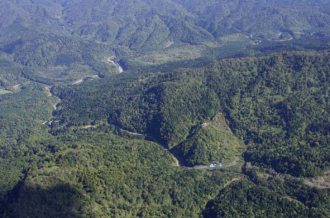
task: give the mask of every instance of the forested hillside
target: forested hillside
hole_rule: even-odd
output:
[[[318,175],[329,166],[329,85],[329,53],[295,53],[277,54],[266,57],[223,60],[204,68],[180,70],[172,73],[138,75],[134,79],[119,77],[109,82],[105,80],[101,84],[92,82],[86,87],[63,89],[57,91],[62,101],[57,111],[57,125],[53,125],[53,131],[60,131],[71,126],[85,125],[103,120],[107,120],[112,124],[131,131],[148,135],[171,149],[181,143],[180,147],[187,146],[185,140],[191,140],[189,135],[200,125],[213,117],[219,112],[224,113],[233,132],[248,145],[248,149],[244,154],[245,160],[255,164],[273,168],[279,172],[287,173],[297,176],[311,176]],[[213,159],[211,154],[209,161]]]
[[[210,201],[203,212],[204,217],[209,218],[232,217],[289,217],[293,216],[298,217],[329,217],[329,206],[330,200],[328,191],[322,191],[310,188],[298,182],[285,182],[274,179],[270,179],[266,182],[269,184],[255,185],[254,183],[244,180],[236,183],[221,191],[215,200]],[[299,194],[291,191],[299,189]]]
[[[330,57],[328,52],[294,53],[290,52],[270,55],[264,57],[221,60],[203,68],[183,69],[172,72],[120,75],[85,82],[75,86],[56,86],[50,91],[61,98],[52,116],[49,110],[37,115],[33,107],[39,107],[37,102],[33,104],[32,110],[18,113],[29,124],[19,124],[21,132],[25,134],[22,139],[4,132],[6,138],[12,138],[11,146],[5,146],[1,148],[4,155],[1,164],[2,171],[12,176],[2,180],[2,205],[1,210],[5,217],[21,217],[25,215],[43,217],[60,217],[69,214],[73,217],[90,216],[134,216],[197,217],[201,215],[205,217],[251,216],[262,217],[266,214],[270,216],[327,217],[329,213],[329,197],[326,172],[329,168],[329,107],[328,86]],[[40,100],[59,101],[48,96],[44,89],[30,87],[22,102],[33,93],[40,95]],[[208,171],[208,164],[213,161],[220,161],[225,165],[222,170]],[[35,123],[24,118],[26,112],[34,116]],[[8,124],[16,118],[3,114]],[[323,178],[310,183],[309,177]]]
[[[41,217],[206,217],[330,217],[330,108],[329,104],[330,74],[330,2],[324,0],[126,0],[0,0],[0,175],[0,217],[10,218]]]
[[[330,36],[330,11],[328,1],[274,1],[270,0],[262,1],[237,1],[227,0],[215,1],[211,0],[203,1],[164,0],[158,1],[143,0],[133,1],[129,0],[121,1],[90,1],[82,0],[68,1],[40,0],[36,1],[26,0],[15,2],[8,0],[3,0],[1,4],[0,31],[0,51],[5,54],[14,57],[15,62],[30,66],[34,65],[49,66],[42,71],[49,71],[49,67],[61,66],[60,71],[72,75],[75,71],[81,71],[83,66],[90,66],[89,70],[95,70],[96,66],[102,65],[102,59],[114,54],[128,62],[143,64],[153,64],[173,62],[180,60],[203,59],[226,56],[247,55],[266,50],[273,50],[289,48],[299,50],[310,48],[328,48]],[[102,67],[97,72],[108,72]]]
[[[308,33],[310,34],[329,30],[329,6],[327,1],[303,1],[287,0],[275,1],[271,0],[261,1],[230,1],[226,0],[216,1],[211,0],[203,1],[168,0],[156,1],[143,0],[133,1],[129,0],[121,1],[86,1],[82,0],[66,1],[35,1],[25,0],[20,3],[4,0],[2,4],[1,30],[10,31],[24,31],[24,27],[31,29],[37,24],[36,32],[45,30],[52,33],[72,34],[99,41],[113,43],[134,49],[151,48],[160,46],[164,47],[170,42],[181,42],[196,43],[216,39],[236,33],[247,35],[251,34],[255,37],[263,37],[270,39],[284,40],[290,37],[300,37]]]

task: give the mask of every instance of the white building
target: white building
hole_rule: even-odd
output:
[[[223,168],[223,164],[218,162],[219,163],[211,163],[209,167],[212,169],[216,168],[220,169]]]

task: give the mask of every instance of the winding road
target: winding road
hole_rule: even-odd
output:
[[[124,71],[123,67],[119,64],[120,63],[115,62],[115,58],[117,57],[113,56],[108,58],[107,57],[107,62],[111,64],[112,65],[116,66],[118,70],[119,73],[123,73]]]
[[[173,160],[173,166],[178,167],[187,168],[185,169],[204,170],[209,170],[211,169],[209,165],[202,165],[190,167],[180,164],[180,160],[175,155],[175,154],[164,145],[160,144],[157,140],[152,137],[148,136],[135,132],[130,131],[119,127],[120,126],[115,126],[118,128],[122,131],[133,136],[140,136],[151,142],[155,143],[160,146],[163,150],[171,156]],[[91,76],[87,76],[73,82],[71,85],[78,85],[82,83],[88,79],[96,79],[101,78],[97,75],[93,75]],[[124,71],[122,67],[117,63],[114,61],[115,57],[108,57],[107,62],[113,65],[117,66],[119,73],[123,73]],[[98,127],[100,125],[86,125],[82,126],[74,127],[77,129],[94,129]],[[49,97],[53,97],[54,95],[52,91],[50,86],[46,86],[44,89],[47,96]],[[231,167],[237,165],[239,158],[235,158],[232,163],[231,163],[227,165],[222,169],[226,169]],[[54,110],[56,110],[59,103],[60,102],[56,102],[53,106]],[[42,124],[47,124],[49,125],[54,121],[52,120],[48,121],[46,121]],[[209,123],[204,123],[201,127],[205,127],[209,125]]]
[[[72,85],[78,85],[82,83],[88,79],[99,79],[100,78],[99,75],[93,75],[89,76],[86,76],[73,82],[73,83],[70,84]]]

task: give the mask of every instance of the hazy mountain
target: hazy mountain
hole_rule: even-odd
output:
[[[248,36],[279,40],[294,37],[298,38],[307,34],[313,34],[329,30],[330,17],[329,4],[325,1],[273,1],[269,0],[259,1],[250,0],[246,1],[239,0],[229,1],[225,0],[217,1],[208,0],[204,1],[164,0],[158,1],[142,0],[134,1],[130,0],[118,1],[86,1],[82,0],[66,1],[22,1],[14,1],[4,0],[1,4],[1,19],[0,28],[2,37],[6,38],[11,31],[15,32],[16,38],[19,32],[26,34],[26,30],[39,33],[52,33],[64,35],[72,35],[107,43],[125,46],[134,49],[164,48],[173,42],[196,43],[207,41],[218,40],[222,37],[236,33],[241,33]]]

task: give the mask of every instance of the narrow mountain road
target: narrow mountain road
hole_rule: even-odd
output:
[[[189,167],[190,166],[185,166],[181,164],[179,158],[170,150],[164,145],[160,144],[157,140],[150,136],[146,136],[142,134],[134,132],[129,131],[121,128],[121,127],[114,125],[122,131],[131,135],[136,136],[140,136],[144,138],[146,139],[144,140],[150,141],[157,144],[158,145],[167,153],[172,157],[173,161],[174,161],[173,166],[187,169],[198,170],[209,170],[211,169],[209,165],[201,165]],[[223,170],[228,170],[228,169],[237,165],[240,159],[238,158],[240,157],[235,157],[232,162],[229,163],[224,165],[224,167],[220,169]]]
[[[77,80],[73,82],[72,81],[72,85],[78,85],[82,83],[83,83],[84,79],[85,78],[82,78]]]
[[[233,161],[227,164],[224,164],[224,165],[221,169],[225,170],[232,167],[236,166],[238,164],[239,158],[237,157],[235,157]],[[190,168],[198,170],[206,170],[211,169],[209,165],[196,165],[198,166],[188,167],[186,168]]]
[[[117,57],[112,56],[112,57],[107,58],[107,61],[108,63],[117,67],[119,73],[123,73],[124,71],[123,67],[118,63],[113,60]]]
[[[157,144],[158,145],[167,153],[172,157],[173,161],[173,166],[187,169],[198,170],[209,170],[211,169],[209,165],[201,165],[189,167],[181,164],[179,158],[170,150],[164,145],[160,144],[156,139],[150,136],[143,135],[143,134],[126,130],[116,125],[112,124],[113,125],[121,131],[127,134],[134,136],[138,136],[142,137],[146,140]],[[235,166],[238,164],[239,158],[237,157],[235,157],[233,161],[227,164],[226,163],[222,169],[221,167],[221,170],[225,170]],[[76,128],[83,129],[95,128],[96,127],[92,125],[88,125],[86,126],[78,127]]]
[[[172,158],[174,159],[175,163],[175,165],[176,167],[180,167],[180,163],[178,159],[173,155],[172,154]]]
[[[235,157],[233,161],[230,163],[225,165],[224,168],[224,169],[228,169],[228,168],[236,166],[238,164],[239,158],[237,157]]]
[[[224,188],[225,188],[230,185],[234,183],[234,182],[238,182],[238,181],[242,180],[243,177],[238,177],[234,178],[224,184]]]
[[[172,158],[174,161],[173,166],[178,167],[184,167],[182,166],[181,165],[179,159],[168,149],[158,143],[154,141],[153,142],[161,146],[165,152],[169,153]]]
[[[92,80],[97,79],[101,78],[97,75],[92,75],[90,76],[86,76],[71,83],[71,85],[80,85],[81,84],[88,79],[94,79]]]
[[[52,104],[53,110],[56,111],[58,106],[61,101],[61,99],[56,96],[52,91],[53,86],[48,86],[48,85],[44,87],[44,92],[47,96],[51,98],[55,97],[59,100]],[[89,75],[91,76],[86,76],[71,83],[71,85],[78,85],[84,82],[88,79],[92,79],[92,80],[96,79],[100,79],[99,75]],[[41,124],[45,125],[47,124],[50,125],[54,121],[52,120],[48,121],[46,121]],[[85,126],[85,129],[92,128],[94,127],[92,126]]]
[[[146,141],[147,140],[157,144],[158,145],[167,153],[172,157],[173,161],[173,166],[178,167],[187,168],[185,169],[204,170],[209,170],[211,166],[207,165],[202,165],[190,167],[182,165],[180,162],[179,158],[170,150],[164,145],[160,144],[157,140],[150,136],[143,135],[143,134],[126,130],[120,127],[115,125],[115,127],[119,129],[124,133],[134,136],[144,137]],[[99,78],[99,76],[98,75],[95,75],[91,76],[85,77],[75,81],[70,85],[77,85],[82,83],[86,80],[90,78],[93,79]],[[114,57],[109,57],[107,60],[108,62],[117,66],[120,73],[124,72],[123,71],[122,67],[114,61]],[[98,127],[100,125],[86,125],[82,126],[74,127],[77,129],[94,129]],[[56,96],[52,93],[51,88],[53,87],[46,86],[45,89],[45,93],[50,97]],[[224,169],[237,165],[239,158],[235,158],[230,164],[226,165],[223,169]],[[56,110],[58,105],[60,101],[57,102],[53,104],[53,109]],[[53,121],[54,120],[49,120],[51,121],[46,121],[42,124],[46,124],[50,125]],[[201,126],[203,127],[207,127],[210,123],[205,123]]]

